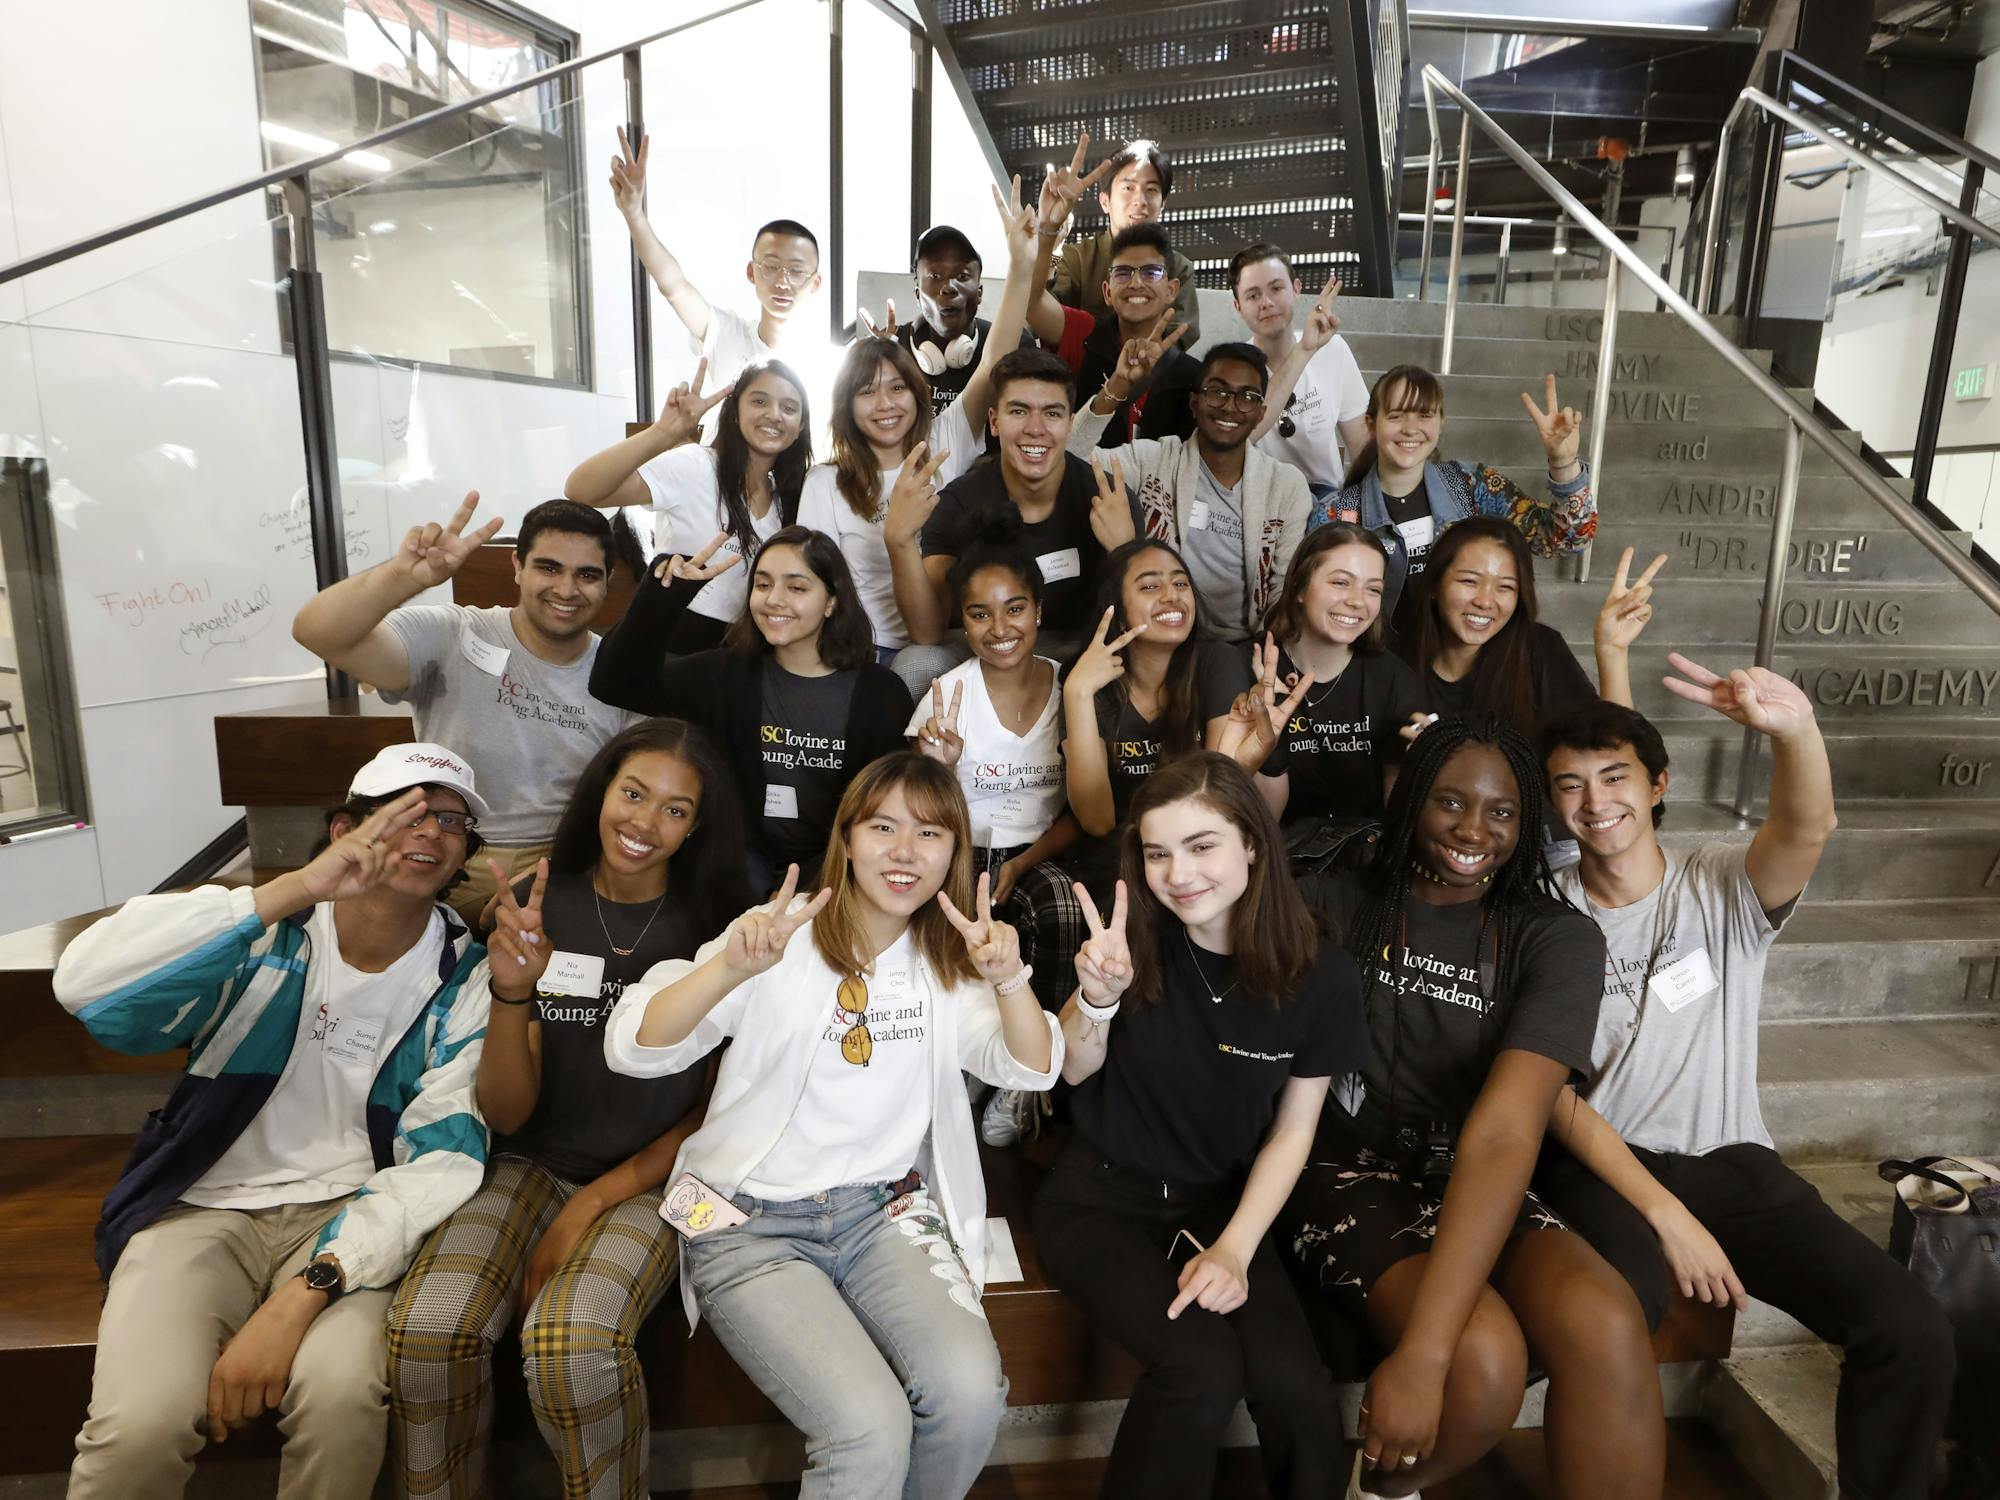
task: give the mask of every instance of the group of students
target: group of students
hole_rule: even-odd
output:
[[[298,640],[415,715],[417,737],[362,768],[307,866],[255,887],[139,897],[75,938],[55,974],[58,998],[112,1047],[191,1054],[105,1205],[96,1246],[109,1286],[73,1495],[178,1495],[201,1445],[275,1410],[286,1496],[366,1494],[390,1437],[408,1493],[485,1494],[494,1344],[517,1319],[530,1402],[569,1496],[644,1494],[649,1421],[636,1335],[670,1287],[807,1440],[804,1496],[962,1496],[990,1454],[1008,1385],[980,1300],[991,1251],[978,1144],[1011,1142],[1055,1099],[1067,1133],[1031,1216],[1041,1266],[1142,1369],[1105,1469],[1106,1495],[1207,1495],[1229,1416],[1247,1399],[1274,1496],[1409,1496],[1474,1464],[1513,1422],[1531,1367],[1548,1375],[1548,1468],[1564,1497],[1658,1497],[1666,1434],[1648,1334],[1674,1289],[1712,1303],[1763,1297],[1843,1347],[1840,1483],[1855,1500],[1916,1500],[1951,1394],[1951,1331],[1924,1291],[1779,1161],[1757,1107],[1755,1042],[1763,963],[1835,826],[1828,760],[1806,696],[1762,669],[1717,674],[1676,655],[1668,689],[1771,739],[1770,811],[1752,841],[1667,851],[1656,836],[1670,773],[1659,731],[1632,707],[1628,651],[1651,617],[1657,562],[1634,580],[1623,560],[1596,624],[1596,685],[1536,615],[1533,560],[1587,544],[1597,519],[1572,410],[1524,397],[1550,461],[1546,499],[1436,454],[1444,393],[1424,370],[1388,371],[1354,412],[1320,364],[1336,340],[1330,287],[1292,335],[1298,286],[1272,246],[1236,257],[1236,303],[1258,338],[1175,360],[1182,275],[1158,225],[1169,173],[1144,143],[1083,175],[1083,142],[1030,209],[1002,201],[1009,276],[992,326],[975,323],[978,260],[958,231],[927,233],[915,269],[921,321],[857,338],[832,373],[832,463],[809,464],[814,395],[784,335],[818,273],[809,235],[783,220],[759,231],[749,265],[758,322],[710,306],[643,222],[644,143],[613,168],[643,258],[724,386],[677,388],[652,428],[595,456],[516,526],[514,607],[416,605],[499,530],[474,497],[299,612]],[[1378,1342],[1352,1466],[1305,1298],[1351,1313]],[[1101,176],[1114,230],[1065,254],[1056,290],[1097,277],[1105,313],[1064,311],[1045,290],[1070,207]],[[644,506],[658,556],[603,639],[591,632],[618,562],[608,509]],[[1279,445],[1338,433],[1354,462],[1328,480]],[[966,1076],[996,1090],[977,1119]]]

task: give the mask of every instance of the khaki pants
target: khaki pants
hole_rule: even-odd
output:
[[[518,875],[531,872],[537,860],[547,855],[552,847],[551,842],[525,846],[487,846],[467,862],[465,880],[451,890],[444,899],[468,924],[476,935],[482,930],[482,912],[498,889],[486,862],[490,858],[496,860],[507,870],[510,883]]]
[[[320,1228],[349,1200],[244,1211],[177,1206],[130,1240],[111,1277],[100,1322],[88,1419],[78,1437],[69,1500],[172,1500],[182,1494],[205,1438],[208,1383],[220,1348],[280,1284],[305,1266]],[[385,1450],[388,1409],[385,1318],[394,1287],[349,1291],[314,1320],[299,1347],[278,1415],[284,1442],[277,1493],[281,1500],[355,1500],[371,1493]]]

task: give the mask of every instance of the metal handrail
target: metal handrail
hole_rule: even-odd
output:
[[[1768,668],[1774,655],[1785,577],[1786,551],[1796,509],[1802,439],[1809,439],[1986,606],[2000,614],[2000,585],[1969,558],[1960,554],[1914,505],[1884,482],[1819,419],[1672,288],[1552,174],[1433,65],[1425,65],[1422,78],[1432,128],[1430,169],[1434,179],[1440,157],[1434,94],[1441,89],[1461,110],[1459,178],[1454,195],[1454,232],[1448,278],[1441,372],[1450,373],[1467,193],[1465,171],[1469,157],[1471,128],[1475,125],[1613,259],[1606,266],[1606,291],[1592,425],[1592,484],[1602,491],[1601,465],[1617,323],[1620,270],[1628,273],[1657,298],[1661,308],[1687,325],[1789,422],[1785,458],[1773,519],[1772,544],[1760,614],[1755,664]],[[1759,734],[1746,730],[1735,811],[1748,815]],[[1430,254],[1430,225],[1427,221],[1423,249],[1426,265]]]
[[[736,0],[720,9],[585,57],[558,64],[504,87],[421,114],[301,163],[281,167],[23,259],[0,268],[1,285],[238,197],[316,172],[352,153],[387,143],[425,127],[435,125],[614,58],[624,56],[673,35],[758,4],[763,0]]]
[[[1835,94],[1844,96],[1844,101],[1833,101],[1857,114],[1874,113],[1894,123],[1899,133],[1920,138],[1948,153],[1958,155],[1995,173],[2000,173],[2000,157],[1985,151],[1967,140],[1936,129],[1857,89],[1851,84],[1795,52],[1789,50],[1781,54],[1781,65],[1784,73],[1798,72],[1810,75],[1830,101]]]

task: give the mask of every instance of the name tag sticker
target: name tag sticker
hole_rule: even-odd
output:
[[[327,1044],[327,1054],[346,1061],[363,1064],[372,1064],[378,1051],[381,1034],[380,1023],[341,1020],[335,1023]]]
[[[507,648],[480,639],[468,630],[462,630],[459,637],[461,653],[474,667],[491,675],[498,676],[504,672],[509,656]]]
[[[1188,524],[1190,530],[1206,530],[1210,523],[1210,507],[1206,500],[1195,500],[1191,505]]]
[[[595,999],[600,995],[605,961],[601,956],[558,950],[552,954],[547,970],[538,986],[538,992],[548,995],[579,997]]]
[[[1398,523],[1395,528],[1408,549],[1415,550],[1426,550],[1433,544],[1436,531],[1435,517],[1426,515],[1409,521]]]
[[[690,1173],[683,1173],[667,1190],[660,1209],[662,1219],[685,1238],[692,1239],[716,1229],[735,1227],[747,1222],[747,1217],[724,1196]]]
[[[1051,583],[1080,577],[1081,571],[1080,549],[1072,547],[1040,555],[1036,560],[1044,582]]]
[[[1648,990],[1671,1014],[1717,989],[1718,982],[1705,949],[1698,948],[1682,958],[1653,974]]]
[[[765,817],[792,819],[799,817],[797,790],[789,785],[778,784],[766,784],[763,812]]]

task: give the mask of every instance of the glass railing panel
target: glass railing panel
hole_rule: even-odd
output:
[[[1956,207],[1961,204],[1968,161],[1962,154],[1941,148],[1938,142],[1898,128],[1896,121],[1879,119],[1859,109],[1820,95],[1804,82],[1793,81],[1784,101],[1839,138],[1881,158],[1885,164]],[[2000,182],[1983,181],[1970,209],[1971,217],[2000,226]]]

